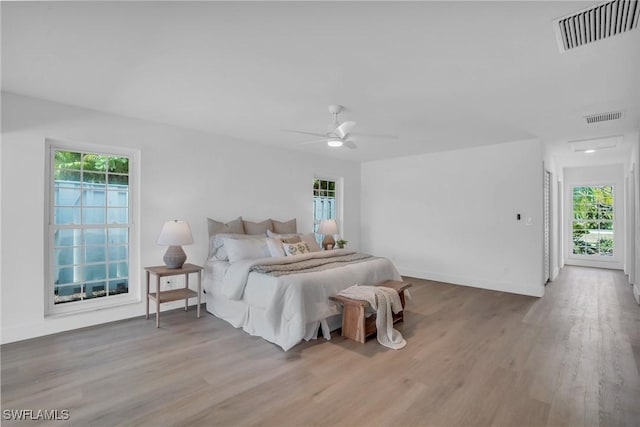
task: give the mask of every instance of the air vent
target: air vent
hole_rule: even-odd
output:
[[[588,124],[598,123],[601,122],[615,120],[622,118],[622,111],[615,111],[613,112],[601,113],[599,114],[584,116]]]
[[[638,27],[638,22],[640,18],[640,6],[637,0],[612,0],[579,12],[553,21],[559,48],[562,52],[629,31]]]

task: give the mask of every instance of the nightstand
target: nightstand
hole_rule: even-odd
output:
[[[186,263],[180,268],[176,268],[172,269],[164,266],[145,267],[146,275],[146,319],[149,319],[149,301],[154,300],[156,304],[156,327],[159,327],[160,305],[162,303],[184,299],[185,301],[185,312],[188,308],[188,301],[190,297],[197,297],[197,317],[200,318],[201,292],[201,278],[203,267],[192,264]],[[161,291],[161,277],[174,276],[177,275],[185,275],[185,287],[181,288]],[[189,275],[192,273],[197,273],[197,292],[189,288]],[[156,292],[150,292],[150,274],[156,275]]]

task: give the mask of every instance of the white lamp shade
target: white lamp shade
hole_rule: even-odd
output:
[[[335,219],[323,219],[320,223],[318,230],[318,233],[326,235],[330,235],[337,234],[338,230],[337,223]]]
[[[191,244],[193,243],[193,239],[189,224],[185,221],[174,220],[165,222],[157,241],[157,245],[178,246]]]

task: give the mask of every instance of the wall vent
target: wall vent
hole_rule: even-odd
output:
[[[562,52],[597,41],[617,35],[637,28],[640,17],[640,6],[637,0],[613,0],[594,6],[571,15],[560,18],[554,21],[554,26],[559,48]]]
[[[615,111],[613,112],[609,112],[596,114],[592,115],[584,116],[588,124],[599,123],[599,122],[615,120],[622,118],[622,111]]]

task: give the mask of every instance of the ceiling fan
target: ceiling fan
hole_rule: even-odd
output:
[[[333,117],[333,122],[328,125],[325,133],[310,132],[304,131],[283,129],[283,131],[316,136],[323,138],[299,143],[299,145],[303,145],[314,144],[324,142],[330,147],[345,147],[356,150],[357,146],[349,137],[353,135],[358,135],[351,132],[357,122],[349,121],[340,122],[338,116],[344,109],[343,105],[328,105],[329,112]],[[398,138],[391,135],[366,135],[373,137],[383,137],[393,139]]]

